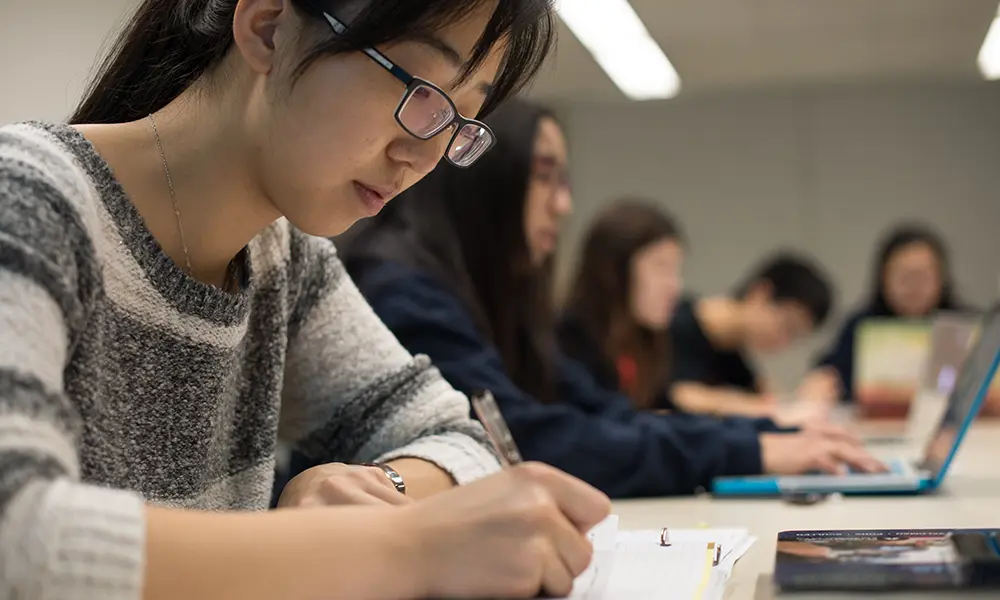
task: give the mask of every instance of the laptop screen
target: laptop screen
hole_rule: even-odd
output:
[[[930,355],[924,375],[923,388],[944,395],[950,394],[954,388],[959,370],[969,351],[981,319],[981,315],[977,314],[950,312],[942,312],[935,317],[932,325]]]
[[[982,403],[987,388],[997,368],[998,354],[1000,347],[1000,306],[990,310],[983,318],[979,335],[957,375],[947,405],[937,429],[926,447],[923,467],[929,470],[936,481],[947,468],[955,453],[958,444]]]
[[[931,325],[929,321],[882,317],[866,319],[859,324],[855,338],[854,401],[861,418],[897,420],[901,427],[909,414],[912,403],[923,383],[925,367],[930,349]]]

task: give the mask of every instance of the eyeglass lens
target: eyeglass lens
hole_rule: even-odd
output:
[[[477,160],[492,144],[492,136],[489,131],[483,127],[471,123],[463,126],[448,149],[448,158],[459,166],[468,166]]]
[[[452,102],[437,89],[424,85],[417,85],[408,95],[399,110],[399,121],[408,132],[421,139],[430,139],[450,125],[456,117]],[[460,166],[468,166],[477,160],[494,141],[486,128],[469,122],[462,127],[447,150],[448,159]]]

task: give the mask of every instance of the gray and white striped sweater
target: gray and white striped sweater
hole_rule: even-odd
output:
[[[378,319],[350,281],[330,241],[306,236],[281,219],[251,242],[246,265],[251,278],[240,294],[230,294],[191,279],[160,249],[106,164],[82,135],[69,126],[32,123],[0,127],[0,598],[133,599],[141,597],[144,534],[143,503],[214,510],[267,508],[279,435],[315,459],[358,463],[407,456],[431,460],[463,483],[499,469],[481,428],[470,419],[467,399],[452,389],[424,357],[411,357]]]

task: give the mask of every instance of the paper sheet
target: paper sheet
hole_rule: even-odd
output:
[[[570,600],[622,600],[655,598],[694,600],[712,600],[721,598],[734,566],[756,540],[744,529],[670,529],[670,547],[662,547],[659,543],[659,530],[617,531],[618,517],[612,517],[595,527],[590,535],[595,551],[591,566],[576,580]],[[722,546],[719,564],[712,566],[713,552],[707,549],[710,542]]]

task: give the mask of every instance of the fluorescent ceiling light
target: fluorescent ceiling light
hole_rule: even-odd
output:
[[[991,24],[979,53],[977,62],[980,70],[984,78],[990,80],[1000,79],[1000,8],[998,8],[998,13]]]
[[[660,47],[652,38],[644,25],[627,0],[557,0],[556,5],[560,17],[622,92],[630,99],[643,100],[671,98],[679,93],[681,85],[679,75]]]

